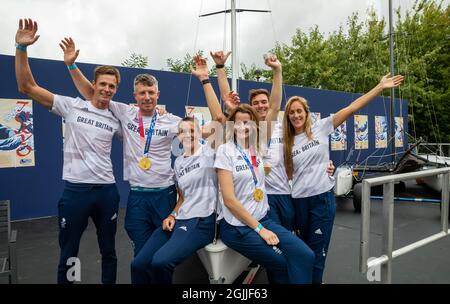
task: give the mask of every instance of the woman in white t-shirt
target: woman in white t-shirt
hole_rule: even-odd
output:
[[[222,212],[223,218],[220,223],[220,237],[226,245],[269,270],[273,273],[271,283],[311,283],[314,254],[302,241],[289,231],[280,225],[275,223],[266,215],[269,207],[264,182],[264,168],[258,145],[259,141],[258,118],[257,114],[251,106],[242,103],[231,114],[227,123],[228,134],[226,143],[219,147],[216,155],[215,166],[218,171],[218,177],[223,199]]]
[[[172,213],[163,221],[162,226],[156,230],[145,244],[141,251],[146,253],[136,255],[131,265],[133,283],[148,283],[171,284],[174,268],[197,251],[212,242],[215,234],[215,212],[218,191],[217,182],[217,177],[214,166],[215,151],[206,145],[200,143],[201,133],[199,125],[194,117],[184,117],[179,124],[178,137],[184,148],[184,153],[175,160],[174,167],[176,181],[179,195],[177,203]]]
[[[392,77],[386,75],[381,80],[379,84],[370,91],[333,115],[320,120],[312,124],[310,112],[307,102],[303,97],[295,96],[290,98],[286,105],[283,126],[284,159],[287,176],[292,182],[292,197],[295,210],[296,226],[299,236],[315,252],[315,258],[312,282],[318,284],[322,284],[322,278],[336,210],[334,194],[332,190],[334,186],[334,180],[325,172],[329,161],[329,135],[351,115],[365,106],[385,89],[399,86],[404,77],[400,75]]]

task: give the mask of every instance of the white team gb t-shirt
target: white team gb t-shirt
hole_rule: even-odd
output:
[[[291,195],[291,187],[286,172],[284,163],[283,148],[283,131],[281,122],[277,122],[274,127],[272,133],[270,144],[267,155],[264,156],[264,162],[269,165],[271,169],[269,173],[265,178],[265,184],[268,194],[278,194]]]
[[[243,205],[252,216],[258,221],[265,216],[269,208],[266,191],[264,183],[264,168],[262,158],[257,154],[257,161],[258,169],[256,173],[258,178],[258,187],[264,191],[264,199],[260,202],[255,201],[253,197],[253,193],[255,189],[255,185],[251,171],[241,154],[232,141],[219,146],[218,150],[216,154],[216,158],[214,166],[219,169],[223,169],[232,172],[235,196]],[[223,205],[221,213],[224,218],[230,225],[239,226],[247,226],[239,220]],[[251,163],[250,155],[248,150],[243,150],[246,155]]]
[[[182,155],[177,158],[174,165],[175,176],[178,186],[182,193],[184,200],[178,212],[177,219],[189,219],[197,217],[206,217],[212,214],[215,210],[218,196],[218,184],[216,171],[214,167],[215,152],[204,143],[192,156],[186,157]]]
[[[118,102],[110,101],[110,109],[120,121],[122,125],[122,131],[124,140],[123,144],[124,166],[124,180],[128,180],[131,186],[152,188],[161,187],[167,187],[174,184],[174,177],[173,170],[171,166],[171,148],[173,139],[176,135],[178,130],[178,124],[181,118],[172,114],[158,115],[156,120],[148,156],[151,161],[151,166],[149,170],[143,170],[138,165],[139,161],[144,155],[144,148],[145,142],[141,144],[138,116],[139,108],[136,106]],[[146,116],[142,116],[146,140],[150,128],[152,117]]]
[[[312,140],[308,139],[305,133],[300,134],[295,136],[292,152],[294,169],[292,187],[292,198],[301,198],[308,197],[320,194],[330,190],[334,187],[335,182],[333,177],[329,176],[326,171],[329,163],[329,135],[334,132],[333,121],[333,114],[328,117],[317,121],[312,127]]]
[[[115,182],[110,154],[111,154],[112,140],[115,133],[120,131],[120,124],[117,118],[113,115],[109,109],[99,109],[93,106],[91,102],[80,99],[57,95],[54,95],[53,105],[50,111],[64,118],[65,122],[64,143],[64,155],[63,180],[76,183],[111,184]]]

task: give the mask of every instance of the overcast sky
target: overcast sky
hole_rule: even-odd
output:
[[[14,55],[14,38],[19,18],[30,17],[38,22],[40,38],[29,50],[30,57],[62,60],[62,52],[58,45],[59,41],[66,36],[72,36],[81,50],[78,62],[118,65],[133,52],[148,56],[150,69],[167,69],[166,58],[182,58],[187,52],[192,53],[196,50],[219,50],[223,48],[225,28],[227,35],[226,49],[230,50],[230,20],[225,20],[224,15],[217,15],[199,18],[198,15],[225,9],[225,0],[124,0],[120,1],[102,0],[0,0],[0,54]],[[298,27],[305,31],[317,24],[324,34],[334,31],[341,25],[346,26],[347,17],[353,12],[358,12],[362,18],[366,18],[367,9],[372,5],[381,16],[388,17],[388,0],[237,0],[237,8],[270,9],[273,13],[240,13],[238,17],[239,47],[239,61],[249,64],[254,63],[260,66],[262,62],[262,55],[274,46],[276,41],[288,43]],[[393,0],[394,7],[411,8],[415,0]],[[443,1],[448,6],[449,0]],[[227,0],[227,7],[231,6]]]

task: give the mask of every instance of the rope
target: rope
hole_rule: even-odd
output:
[[[227,13],[224,13],[224,24],[223,41],[223,47],[222,49],[225,53],[226,49],[227,32]],[[224,10],[226,11],[227,9],[227,0],[225,0],[225,6]]]
[[[404,47],[406,51],[405,58],[405,65],[404,74],[406,80],[405,85],[406,83],[409,85],[406,85],[404,91],[400,85],[400,89],[399,87],[400,92],[406,91],[406,87],[408,87],[409,96],[411,111],[411,116],[414,136],[412,136],[413,140],[417,143],[417,135],[415,122],[414,109],[414,103],[411,92],[411,87],[412,81],[409,76],[409,68],[410,60],[409,62],[410,55],[411,35],[408,33],[404,34],[403,33],[403,37]],[[407,36],[407,42],[406,40],[405,36],[406,38]],[[407,95],[406,93],[404,94]]]
[[[241,14],[236,13],[236,19],[237,27],[236,25],[237,38],[236,40],[239,48],[241,45]],[[238,64],[237,70],[236,81],[236,91],[239,95],[240,77],[240,64],[239,66],[240,58],[240,49],[236,48],[237,50],[237,60],[236,60]],[[240,8],[240,1],[238,0],[236,2],[238,8]]]
[[[374,48],[375,55],[377,67],[377,71],[379,70],[381,71],[382,69],[381,68],[383,65],[381,61],[381,56],[379,56],[381,52],[379,49],[378,44],[380,41],[381,40],[377,40],[375,43]],[[384,117],[388,117],[387,113],[386,104],[386,99],[385,95],[382,94],[382,100],[384,111]],[[383,157],[384,157],[387,150],[387,147],[383,149],[383,153],[379,160],[378,161],[377,165],[380,165],[380,163]],[[383,73],[379,73],[382,75],[384,75],[384,71]],[[369,157],[365,159],[367,160],[370,156]]]
[[[271,27],[272,25],[273,38],[275,42],[274,49],[276,48],[276,44],[279,40],[278,39],[279,35],[278,37],[274,24],[273,16],[272,12],[272,8],[270,2],[270,0],[267,0],[268,10],[270,11]],[[288,98],[287,97],[286,89],[284,84],[282,84],[283,95],[284,101],[287,101]]]
[[[203,4],[203,0],[201,0],[200,7],[197,19],[196,33],[195,38],[194,46],[192,54],[195,54],[196,52],[198,40],[199,32],[200,16],[202,12]],[[192,80],[192,73],[190,73],[189,79],[187,97],[186,95],[185,109],[188,105],[190,93],[191,84]]]
[[[356,161],[357,163],[362,152],[362,149],[358,149],[358,154],[356,158]],[[365,82],[366,78],[364,73],[363,79],[363,83],[362,90],[365,91]],[[364,65],[364,69],[361,70],[365,70],[367,67],[367,62],[365,59],[365,65],[363,64]],[[357,114],[358,115],[360,115],[364,114],[364,112],[361,114],[361,110],[359,110]],[[355,78],[355,82],[354,93],[356,90],[356,80]],[[356,135],[354,138],[356,143]],[[361,58],[363,55],[363,53],[361,53]]]

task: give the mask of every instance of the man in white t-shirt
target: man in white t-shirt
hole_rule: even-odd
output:
[[[15,59],[16,75],[19,91],[33,99],[52,112],[64,118],[66,122],[65,133],[63,179],[66,183],[62,197],[58,204],[60,259],[58,269],[58,283],[72,283],[74,280],[68,272],[73,264],[72,259],[77,257],[81,237],[91,217],[96,227],[98,242],[102,258],[102,282],[112,284],[116,282],[117,261],[115,249],[115,239],[119,196],[115,183],[110,155],[113,136],[121,130],[119,122],[109,109],[109,104],[117,89],[120,79],[119,71],[115,67],[104,66],[96,67],[94,75],[92,99],[86,100],[56,95],[37,85],[33,78],[29,65],[26,48],[34,43],[39,37],[36,33],[38,28],[37,23],[29,19],[19,21],[19,28],[16,35],[16,55]]]
[[[162,221],[171,213],[176,203],[176,190],[173,170],[171,166],[171,150],[173,138],[177,135],[180,117],[168,113],[163,115],[159,114],[156,108],[160,93],[157,80],[154,76],[147,74],[141,74],[134,77],[134,96],[137,106],[118,102],[111,101],[109,108],[120,121],[123,135],[124,179],[130,182],[131,189],[128,199],[125,221],[125,228],[133,244],[135,257],[137,255],[154,231],[162,225]],[[78,55],[73,39],[67,37],[60,45],[64,52],[64,60],[66,64],[75,68],[69,71],[78,90],[85,98],[89,98],[93,92],[92,84],[88,81],[74,63]]]

